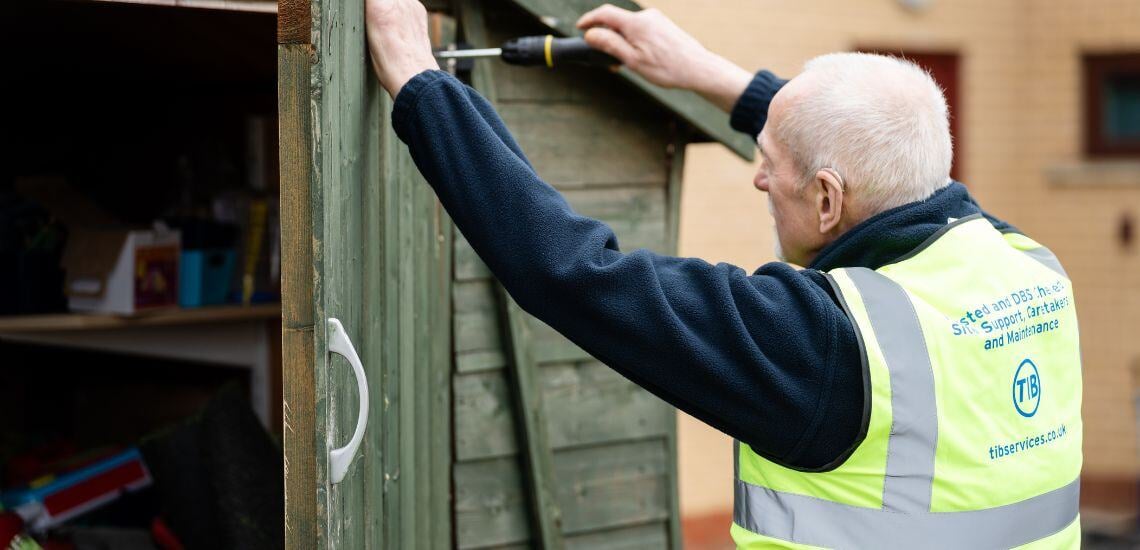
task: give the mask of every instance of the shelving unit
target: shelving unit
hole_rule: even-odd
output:
[[[65,314],[0,317],[0,341],[116,353],[244,368],[249,370],[250,400],[261,423],[272,431],[278,419],[280,374],[279,358],[280,304],[265,304],[250,306],[220,306],[191,309],[170,309],[132,317],[75,313]]]
[[[255,0],[74,0],[78,1],[106,3],[137,4],[185,8],[266,13],[277,13],[277,5],[275,1]]]
[[[255,114],[274,124],[276,80],[274,50],[276,1],[266,0],[17,0],[11,8],[16,24],[11,39],[23,47],[10,68],[20,99],[7,118],[11,142],[6,148],[13,176],[57,174],[91,194],[119,220],[136,226],[148,224],[178,204],[180,179],[172,167],[178,155],[196,155],[208,146],[240,158],[242,116]],[[0,316],[0,347],[9,343],[122,354],[155,359],[156,369],[170,359],[193,369],[195,364],[248,368],[251,405],[269,431],[280,433],[280,303],[247,306],[229,305],[189,309],[167,308],[129,316],[76,313]],[[240,164],[197,174],[197,196],[239,187],[246,176]],[[266,174],[271,194],[276,187],[276,173]]]
[[[193,325],[205,323],[223,323],[239,321],[280,319],[280,304],[257,304],[249,306],[230,305],[212,306],[190,309],[163,309],[129,317],[115,315],[78,313],[14,316],[0,316],[0,340],[11,334],[87,331],[175,325]]]

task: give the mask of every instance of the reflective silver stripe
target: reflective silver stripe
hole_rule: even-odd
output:
[[[737,480],[734,521],[749,531],[785,541],[828,548],[1012,548],[1050,536],[1068,527],[1078,517],[1079,479],[1058,489],[1013,504],[981,510],[954,512],[927,512],[902,514],[879,509],[857,507],[816,498],[771,490]]]
[[[1056,256],[1048,249],[1044,247],[1041,247],[1022,251],[1027,255],[1050,269],[1067,278],[1067,274]]]
[[[903,288],[885,276],[865,268],[850,268],[845,271],[859,291],[890,375],[892,417],[882,501],[884,510],[905,513],[925,512],[930,509],[938,427],[933,370],[915,308]]]

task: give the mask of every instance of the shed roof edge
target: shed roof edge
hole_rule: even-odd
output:
[[[753,141],[743,134],[732,129],[729,123],[729,117],[718,108],[695,93],[687,90],[662,88],[650,83],[623,66],[619,71],[618,75],[690,124],[702,134],[720,143],[748,162],[753,160],[755,147]],[[564,36],[572,36],[578,34],[575,24],[578,18],[587,11],[600,4],[599,0],[509,0],[535,17],[554,32]],[[641,10],[641,6],[630,0],[607,0],[611,4],[634,11]]]

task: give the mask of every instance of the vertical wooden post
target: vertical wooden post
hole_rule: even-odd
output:
[[[688,134],[687,127],[674,128],[674,138],[669,147],[669,168],[667,186],[667,223],[666,227],[668,254],[679,254],[679,234],[683,172]],[[680,550],[683,546],[679,505],[679,480],[676,410],[667,406],[664,413],[668,415],[666,441],[668,462],[669,530],[670,548]]]
[[[686,147],[688,142],[688,132],[686,128],[674,128],[674,137],[668,148],[668,168],[666,216],[667,248],[669,254],[679,254],[679,234],[682,188],[683,171],[685,160]]]
[[[315,408],[317,391],[314,369],[315,353],[313,304],[315,276],[312,248],[311,169],[310,60],[311,48],[306,44],[282,44],[278,46],[281,216],[282,278],[282,324],[283,432],[285,476],[285,539],[287,548],[317,548],[325,546],[322,527],[327,520],[322,491],[318,490],[318,469],[324,467],[316,460],[324,435],[323,426],[318,426]]]
[[[558,505],[553,473],[553,459],[547,431],[547,421],[537,375],[537,367],[528,348],[528,335],[525,314],[500,285],[496,285],[505,347],[509,352],[508,360],[513,401],[517,413],[520,450],[535,530],[534,537],[542,549],[555,550],[563,548],[563,539],[561,531],[561,512]]]

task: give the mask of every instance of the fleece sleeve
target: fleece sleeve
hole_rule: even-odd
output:
[[[491,105],[473,90],[446,73],[430,70],[412,79],[397,96],[392,117],[395,130],[460,231],[518,304],[615,370],[680,409],[751,446],[758,453],[792,467],[813,468],[829,463],[850,447],[857,435],[862,413],[861,391],[841,391],[836,387],[862,388],[858,357],[847,357],[856,344],[847,319],[825,290],[802,273],[784,264],[768,264],[751,275],[734,266],[655,254],[647,250],[621,251],[613,231],[605,223],[576,214],[556,190],[539,178]]]
[[[754,77],[734,106],[730,114],[730,124],[733,129],[747,134],[755,139],[759,135],[765,124],[768,116],[768,108],[774,96],[787,82],[766,70],[761,70]]]

